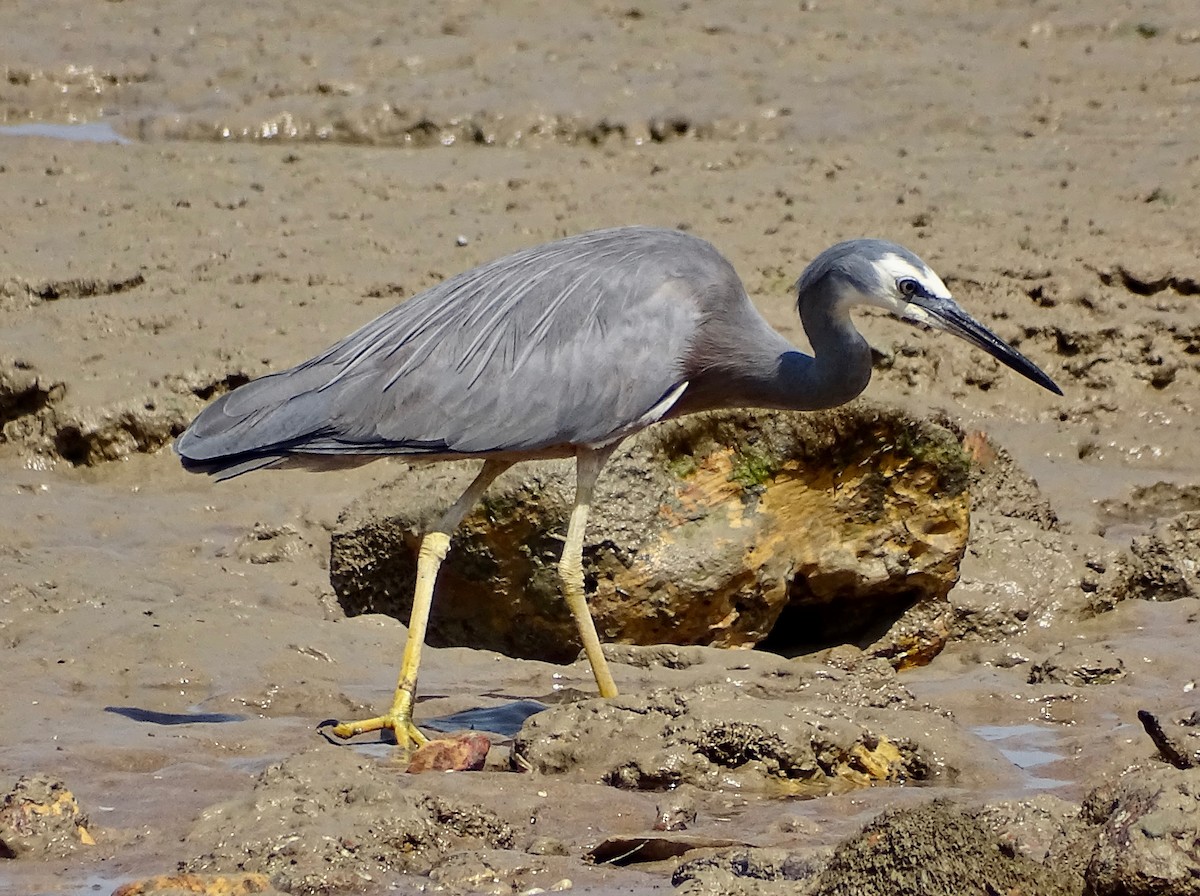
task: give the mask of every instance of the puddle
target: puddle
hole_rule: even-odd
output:
[[[476,730],[499,734],[511,738],[520,730],[526,719],[533,715],[546,709],[547,705],[535,700],[519,700],[492,707],[482,707],[422,721],[421,726],[446,733],[467,730]]]
[[[1023,786],[1031,790],[1047,790],[1069,785],[1070,781],[1043,776],[1036,771],[1066,758],[1064,754],[1056,751],[1059,739],[1054,732],[1042,726],[1027,723],[1012,725],[985,725],[972,727],[971,732],[995,745],[999,752],[1023,773]]]
[[[209,724],[245,721],[247,717],[242,715],[223,713],[176,713],[162,712],[127,706],[107,706],[103,710],[135,721],[168,726],[200,723]]]
[[[27,872],[19,876],[15,875],[11,881],[7,879],[0,880],[0,893],[20,893],[26,896],[98,896],[107,896],[112,893],[119,887],[135,879],[128,875],[115,876],[92,874],[82,878],[65,881],[47,872]],[[13,889],[7,889],[7,885],[12,885]]]
[[[35,122],[23,124],[0,126],[0,136],[27,137],[42,137],[77,142],[129,144],[135,142],[116,132],[111,125],[105,122],[95,122],[75,124],[59,124]]]

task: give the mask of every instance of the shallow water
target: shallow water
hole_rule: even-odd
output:
[[[1069,785],[1069,780],[1042,776],[1038,770],[1066,759],[1066,753],[1056,749],[1061,746],[1056,732],[1048,727],[1029,724],[1012,725],[986,725],[973,727],[972,731],[984,740],[997,746],[1002,755],[1025,774],[1025,779],[1011,797],[1022,798],[1040,790],[1051,790]]]
[[[116,131],[111,124],[104,122],[87,122],[72,124],[61,124],[37,122],[14,125],[0,125],[0,136],[15,137],[39,137],[76,142],[123,144],[129,144],[134,142]]]

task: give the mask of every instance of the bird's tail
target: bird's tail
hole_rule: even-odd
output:
[[[328,379],[327,371],[302,367],[262,377],[223,395],[203,410],[174,442],[173,448],[186,470],[225,479],[255,470],[281,465],[294,452],[319,432],[329,415],[329,397],[320,388]]]

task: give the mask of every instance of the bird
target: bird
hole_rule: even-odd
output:
[[[530,459],[575,458],[576,491],[557,572],[602,698],[618,696],[584,593],[581,550],[596,479],[621,441],[656,422],[699,412],[748,407],[806,412],[842,405],[862,394],[872,375],[872,350],[851,319],[854,306],[876,306],[904,321],[956,335],[1045,389],[1063,395],[1049,375],[958,306],[942,279],[914,253],[888,240],[863,238],[840,242],[817,255],[794,284],[797,311],[812,351],[805,354],[772,328],[752,304],[733,266],[709,241],[678,229],[631,226],[586,232],[516,252],[453,277],[393,307],[310,360],[237,386],[205,407],[173,444],[185,470],[225,479],[266,468],[336,469],[392,456],[415,462],[475,458],[483,462],[473,481],[420,539],[414,598],[398,680],[390,710],[367,720],[332,724],[331,733],[341,739],[376,731],[408,750],[428,740],[412,721],[417,679],[435,582],[455,529],[496,478],[516,462]]]

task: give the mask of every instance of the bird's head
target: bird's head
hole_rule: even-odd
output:
[[[940,277],[919,257],[898,244],[876,239],[856,239],[837,244],[821,253],[805,270],[796,285],[800,311],[804,317],[806,302],[825,303],[827,312],[837,316],[845,316],[853,305],[871,305],[885,310],[904,321],[951,333],[980,348],[1005,365],[1052,392],[1061,395],[1061,390],[1041,369],[960,307]]]

